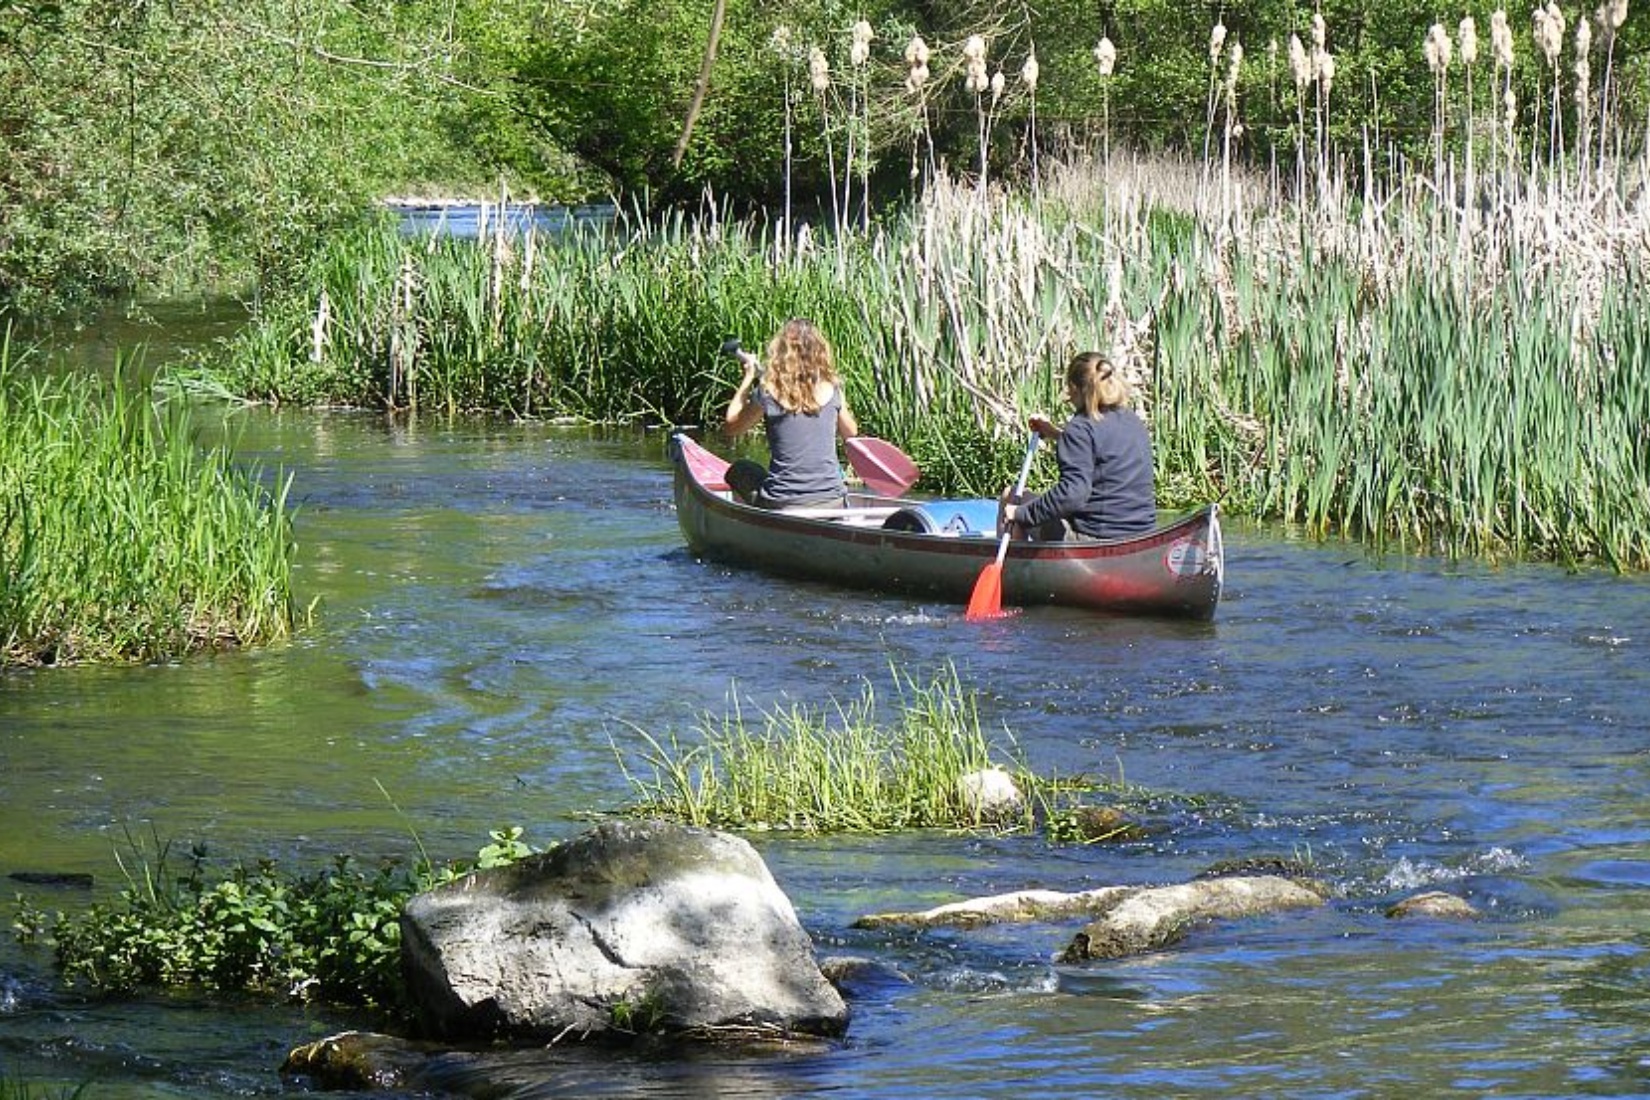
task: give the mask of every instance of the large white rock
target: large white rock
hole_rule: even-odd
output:
[[[507,1037],[540,1041],[641,1031],[740,1036],[837,1035],[846,1028],[849,1009],[821,972],[809,937],[762,859],[746,841],[728,834],[659,822],[611,822],[511,866],[485,870],[413,898],[402,913],[402,959],[409,987],[426,1029],[441,1038]]]

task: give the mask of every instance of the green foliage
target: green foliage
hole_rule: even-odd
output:
[[[510,865],[533,854],[535,850],[522,839],[524,831],[519,825],[492,830],[489,834],[490,842],[478,852],[477,867],[485,869]]]
[[[297,618],[289,586],[294,547],[284,481],[272,492],[259,485],[258,471],[235,466],[227,449],[198,450],[188,410],[180,404],[156,406],[126,385],[130,364],[120,363],[108,384],[81,377],[31,376],[12,356],[8,345],[0,345],[0,665],[167,659],[208,648],[261,643],[287,635]]]
[[[192,987],[370,1007],[397,1015],[409,1011],[400,970],[400,912],[411,895],[451,881],[471,868],[460,862],[437,867],[423,858],[411,864],[391,859],[369,868],[342,854],[318,871],[292,874],[269,860],[237,865],[220,875],[209,875],[205,849],[191,848],[180,873],[173,864],[172,844],[127,837],[127,852],[116,856],[127,884],[115,900],[76,913],[47,915],[20,898],[14,929],[22,940],[48,939],[65,980],[116,993],[151,987]],[[531,853],[517,826],[493,830],[474,867],[501,866]]]
[[[86,1094],[89,1087],[87,1082],[72,1086],[50,1086],[36,1085],[24,1080],[8,1076],[0,1076],[0,1100],[77,1100]]]
[[[0,17],[0,301],[30,312],[68,305],[118,287],[241,286],[278,278],[339,226],[357,218],[377,198],[432,182],[449,187],[493,179],[492,169],[454,139],[460,92],[452,69],[470,56],[452,42],[451,3],[422,0],[391,4],[343,5],[318,1],[154,4],[64,0],[58,5],[8,5]]]

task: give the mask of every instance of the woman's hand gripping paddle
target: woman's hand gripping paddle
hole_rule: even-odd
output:
[[[738,337],[726,338],[720,347],[721,354],[732,357],[744,364],[753,368],[757,371],[759,378],[762,371],[762,363],[756,355],[742,348],[741,342]]]
[[[1012,534],[1012,524],[1001,535],[995,560],[984,567],[976,581],[966,612],[966,621],[975,622],[1004,617],[1001,605],[1003,564]],[[1023,491],[1030,468],[1041,438],[1039,432],[1033,431],[1013,494],[1016,500]]]

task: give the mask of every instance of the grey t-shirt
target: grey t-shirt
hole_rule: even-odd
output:
[[[764,391],[759,391],[771,459],[768,476],[762,487],[763,495],[776,502],[841,496],[845,489],[836,449],[837,422],[842,403],[841,389],[837,386],[825,405],[815,413],[789,413]]]

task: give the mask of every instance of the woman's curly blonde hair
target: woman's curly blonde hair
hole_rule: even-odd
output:
[[[824,382],[840,387],[832,350],[823,333],[810,320],[794,318],[787,321],[769,343],[762,387],[786,412],[810,414],[817,413],[822,406],[816,396],[817,383]]]

